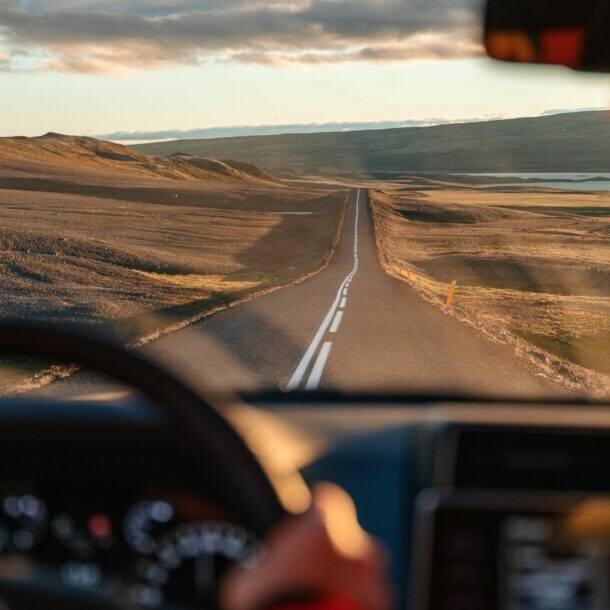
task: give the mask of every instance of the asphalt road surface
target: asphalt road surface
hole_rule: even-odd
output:
[[[214,390],[280,388],[287,390],[335,389],[353,391],[455,391],[498,396],[536,397],[557,395],[562,389],[536,375],[534,368],[516,356],[509,347],[495,343],[424,300],[406,284],[387,275],[379,263],[366,189],[353,192],[336,254],[327,268],[302,284],[291,286],[217,314],[199,323],[167,336],[143,348],[146,353],[162,361],[194,383]]]

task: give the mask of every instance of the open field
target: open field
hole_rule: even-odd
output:
[[[135,145],[131,149],[151,154],[166,155],[182,152],[204,156],[238,158],[255,164],[269,171],[282,174],[297,172],[304,174],[361,177],[389,180],[398,179],[409,173],[464,172],[583,172],[608,171],[607,161],[610,156],[610,123],[606,112],[595,111],[562,114],[549,116],[471,123],[348,132],[222,138],[218,139],[183,140]]]
[[[67,321],[84,324],[121,321],[123,331],[140,324],[145,313],[155,326],[161,320],[196,314],[256,291],[293,281],[318,269],[330,254],[346,199],[346,191],[300,188],[284,184],[257,168],[243,163],[180,156],[165,160],[136,154],[120,146],[85,138],[73,138],[51,134],[41,138],[0,139],[0,269],[3,279],[0,315]]]
[[[404,276],[431,299],[441,304],[445,302],[450,282],[457,281],[455,308],[458,314],[470,318],[493,333],[520,337],[543,350],[577,366],[547,362],[572,379],[580,378],[578,367],[610,376],[610,193],[577,194],[563,191],[531,192],[526,190],[501,192],[447,185],[440,189],[426,190],[427,181],[408,184],[380,184],[373,197],[379,244],[388,271]]]

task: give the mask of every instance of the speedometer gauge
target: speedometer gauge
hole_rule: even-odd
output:
[[[1,502],[0,511],[0,553],[26,553],[42,541],[47,529],[48,519],[48,510],[45,504],[32,494],[15,494],[4,497]]]
[[[156,539],[165,532],[173,525],[175,514],[173,506],[165,500],[151,500],[137,503],[126,514],[123,528],[125,540],[130,547],[135,551],[142,554],[152,554],[156,547]]]
[[[217,581],[229,567],[253,557],[258,551],[259,547],[256,538],[241,526],[220,522],[198,522],[179,526],[157,541],[156,550],[151,557],[140,559],[136,567],[136,581],[129,590],[131,600],[139,605],[152,608],[162,605],[167,608],[178,607],[216,607]]]

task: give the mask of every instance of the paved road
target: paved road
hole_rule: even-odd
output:
[[[353,192],[339,245],[331,263],[325,270],[302,284],[286,288],[219,314],[143,348],[148,354],[161,359],[193,381],[214,389],[280,387],[285,389],[398,390],[452,390],[498,395],[533,396],[558,394],[559,389],[539,377],[507,347],[494,343],[422,299],[407,285],[387,275],[378,262],[373,226],[366,190]]]

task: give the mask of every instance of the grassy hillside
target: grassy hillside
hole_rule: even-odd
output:
[[[170,155],[178,152],[220,158],[238,158],[277,173],[295,171],[318,174],[356,174],[385,178],[412,172],[539,172],[610,171],[610,120],[605,112],[579,112],[549,116],[474,123],[352,132],[188,140],[136,145],[131,149],[150,154]]]
[[[483,331],[495,341],[508,342],[537,369],[563,379],[572,387],[585,394],[607,396],[610,392],[610,229],[610,193],[591,193],[586,196],[572,192],[497,192],[484,189],[422,189],[417,192],[388,182],[371,191],[372,202],[382,263],[389,272],[406,280],[428,300],[440,305],[445,304],[451,281],[458,282],[452,309],[456,316]]]
[[[37,175],[48,177],[72,173],[82,177],[83,173],[96,174],[115,174],[123,177],[156,179],[189,180],[248,180],[274,182],[274,178],[256,166],[239,161],[202,158],[191,155],[179,154],[168,157],[157,157],[136,153],[121,145],[92,138],[50,133],[33,138],[22,137],[0,138],[0,165],[1,175],[18,175],[28,171]]]
[[[87,324],[126,320],[138,331],[142,314],[149,315],[155,330],[169,321],[195,315],[243,295],[292,281],[316,270],[330,255],[347,193],[285,185],[252,164],[181,155],[164,158],[141,155],[118,145],[87,138],[49,134],[39,138],[0,138],[0,235],[1,317],[25,317]]]

